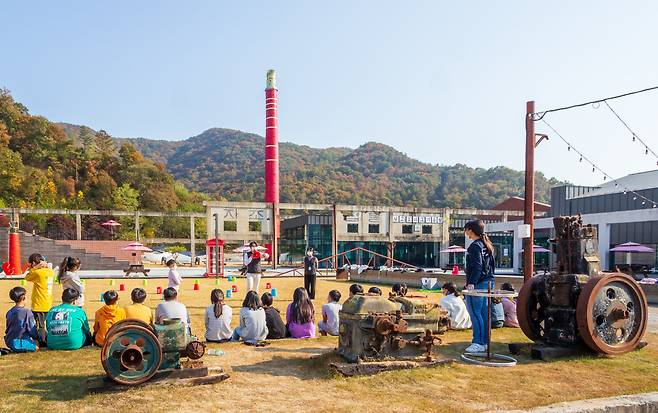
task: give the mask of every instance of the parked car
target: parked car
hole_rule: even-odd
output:
[[[167,261],[171,259],[175,259],[178,265],[183,264],[189,265],[191,262],[191,256],[180,253],[172,253],[160,250],[154,250],[144,254],[142,260],[152,263],[165,265]]]
[[[167,260],[171,258],[172,254],[161,250],[154,250],[143,254],[142,260],[152,263],[159,264],[164,264]]]

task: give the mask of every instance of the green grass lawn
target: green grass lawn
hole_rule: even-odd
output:
[[[333,336],[314,339],[273,341],[271,345],[263,348],[248,347],[238,343],[214,344],[209,347],[225,350],[225,356],[205,356],[206,365],[223,367],[231,376],[230,380],[217,384],[197,387],[145,386],[119,393],[87,395],[85,384],[87,377],[103,375],[99,348],[88,348],[73,352],[49,351],[0,357],[0,411],[201,411],[270,412],[311,411],[342,412],[421,411],[471,412],[499,408],[525,408],[557,402],[658,390],[658,352],[655,346],[657,335],[651,334],[646,337],[651,344],[642,350],[614,358],[585,356],[550,362],[539,362],[520,356],[518,366],[510,368],[492,368],[457,363],[451,366],[383,373],[376,376],[349,378],[335,376],[328,372],[327,363],[340,359],[332,353],[338,341]],[[180,295],[190,310],[194,334],[203,336],[202,316],[214,284],[213,280],[201,280],[201,291],[193,291],[193,281],[186,280]],[[470,331],[452,331],[443,335],[444,344],[435,350],[437,356],[457,358],[470,341]],[[277,306],[284,311],[293,289],[302,283],[300,278],[288,279],[263,279],[262,288],[268,280],[279,292]],[[87,281],[88,294],[85,308],[90,318],[99,306],[98,295],[110,286],[107,280]],[[493,332],[494,350],[505,353],[507,342],[527,341],[518,329],[500,329]],[[349,283],[320,279],[318,286],[317,312],[330,289],[339,289],[346,297]],[[0,312],[4,313],[11,306],[7,291],[18,282],[3,280],[0,284]],[[241,279],[236,282],[240,292],[229,302],[236,315],[244,293],[245,281]],[[128,302],[130,289],[142,284],[141,280],[116,281],[127,285],[126,292],[121,294],[121,305]],[[164,281],[149,280],[148,291],[154,293],[157,286],[166,286]],[[160,301],[153,293],[148,302],[153,308]],[[230,288],[230,283],[222,280],[221,289]],[[61,295],[61,289],[56,285],[55,296]],[[4,332],[4,316],[0,328]]]

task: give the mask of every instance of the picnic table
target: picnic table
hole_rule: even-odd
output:
[[[123,270],[125,274],[124,276],[128,276],[132,273],[143,273],[146,277],[150,271],[150,269],[145,268],[143,264],[130,264],[128,268]]]

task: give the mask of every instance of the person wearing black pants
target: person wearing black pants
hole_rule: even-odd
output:
[[[304,287],[308,293],[310,299],[315,299],[316,285],[316,278],[318,267],[318,259],[313,254],[314,250],[311,248],[309,248],[306,253],[304,260]]]

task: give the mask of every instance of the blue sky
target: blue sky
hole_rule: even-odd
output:
[[[465,163],[470,166],[523,168],[525,100],[535,99],[540,110],[658,85],[658,57],[656,50],[658,3],[649,1],[474,2],[354,0],[326,2],[279,1],[227,2],[214,1],[106,2],[10,2],[2,6],[0,82],[34,113],[56,120],[104,128],[114,136],[184,139],[211,127],[226,127],[264,134],[264,86],[266,69],[277,69],[280,94],[280,140],[318,147],[337,146],[355,147],[370,140],[389,144],[415,158],[435,164]],[[604,106],[551,114],[545,119],[613,177],[656,168],[656,158],[648,157]],[[538,149],[536,167],[548,175],[587,185],[603,182],[555,137]],[[653,148],[658,151],[658,91],[610,103]],[[548,129],[537,125],[538,133]]]

